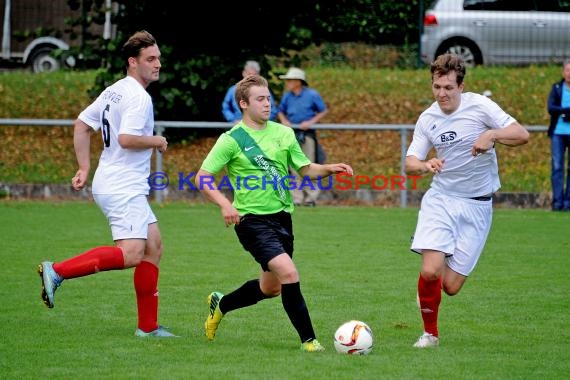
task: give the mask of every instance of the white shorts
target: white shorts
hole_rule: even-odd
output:
[[[147,239],[148,235],[148,225],[157,222],[157,219],[150,207],[147,196],[138,194],[114,194],[110,195],[104,194],[93,194],[94,200],[108,219],[114,241],[126,239]]]
[[[422,198],[415,234],[412,239],[411,250],[421,254],[423,250],[433,250],[445,253],[447,266],[461,275],[468,276],[474,269],[482,252],[489,233],[492,221],[492,200],[484,201],[448,196],[429,189]]]

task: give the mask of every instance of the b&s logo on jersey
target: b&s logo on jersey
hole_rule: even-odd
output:
[[[452,131],[448,131],[441,134],[437,137],[434,145],[439,147],[444,146],[449,146],[454,144],[458,142],[457,135],[457,133]]]
[[[441,143],[452,142],[456,139],[457,135],[456,133],[452,131],[449,131],[444,133],[439,136],[439,139]]]

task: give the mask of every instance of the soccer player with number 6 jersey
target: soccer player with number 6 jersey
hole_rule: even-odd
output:
[[[102,271],[121,270],[134,267],[134,285],[137,304],[138,320],[135,337],[175,337],[167,328],[158,324],[158,290],[159,264],[163,249],[158,223],[147,199],[149,192],[148,178],[150,171],[150,161],[154,150],[163,153],[167,148],[167,140],[161,136],[154,136],[154,114],[152,100],[146,89],[149,84],[158,80],[161,67],[161,54],[155,39],[148,31],[139,31],[132,35],[122,48],[127,75],[104,90],[93,103],[81,112],[74,124],[74,147],[79,168],[72,180],[74,190],[81,190],[86,187],[90,169],[90,148],[91,136],[94,131],[101,131],[103,148],[93,180],[92,189],[93,198],[108,220],[115,245],[96,247],[76,256],[58,262],[44,261],[37,267],[42,283],[42,299],[49,308],[54,307],[56,289],[66,280],[95,274]]]

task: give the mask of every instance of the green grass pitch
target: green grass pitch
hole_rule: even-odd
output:
[[[40,281],[35,269],[42,260],[58,261],[97,245],[112,244],[107,222],[93,202],[12,202],[0,202],[0,263],[0,378],[5,379],[328,379],[566,379],[570,371],[570,280],[570,214],[541,210],[495,209],[491,233],[480,262],[460,294],[454,297],[443,296],[440,312],[441,347],[419,351],[411,346],[423,330],[416,304],[416,287],[420,258],[409,251],[410,237],[414,230],[417,213],[415,208],[333,207],[299,208],[294,214],[296,249],[294,255],[300,274],[302,288],[318,337],[327,349],[324,353],[308,354],[300,352],[298,337],[290,324],[278,297],[228,314],[221,323],[215,342],[207,342],[202,329],[207,310],[205,300],[210,291],[229,292],[260,273],[257,265],[241,247],[232,228],[225,228],[218,208],[212,205],[179,203],[153,204],[161,229],[165,249],[160,271],[160,321],[182,337],[170,340],[135,338],[136,305],[131,270],[106,272],[65,282],[56,293],[55,309],[47,309],[40,300]],[[369,356],[355,357],[335,353],[332,342],[333,333],[343,321],[357,318],[369,324],[375,333],[375,348]]]

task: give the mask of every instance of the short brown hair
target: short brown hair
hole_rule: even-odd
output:
[[[463,80],[466,74],[466,69],[465,64],[461,56],[455,54],[448,53],[438,56],[431,64],[431,69],[432,79],[433,81],[434,75],[439,76],[445,76],[451,72],[455,72],[457,77],[457,84],[459,85],[463,83]]]
[[[131,57],[138,57],[142,49],[152,46],[157,44],[156,39],[150,33],[145,30],[142,30],[135,33],[126,41],[121,50],[123,58],[127,68],[129,67],[128,60]]]
[[[248,75],[237,83],[236,88],[235,95],[235,99],[239,107],[241,99],[249,103],[250,88],[254,86],[263,87],[268,87],[268,83],[266,79],[259,75]]]

